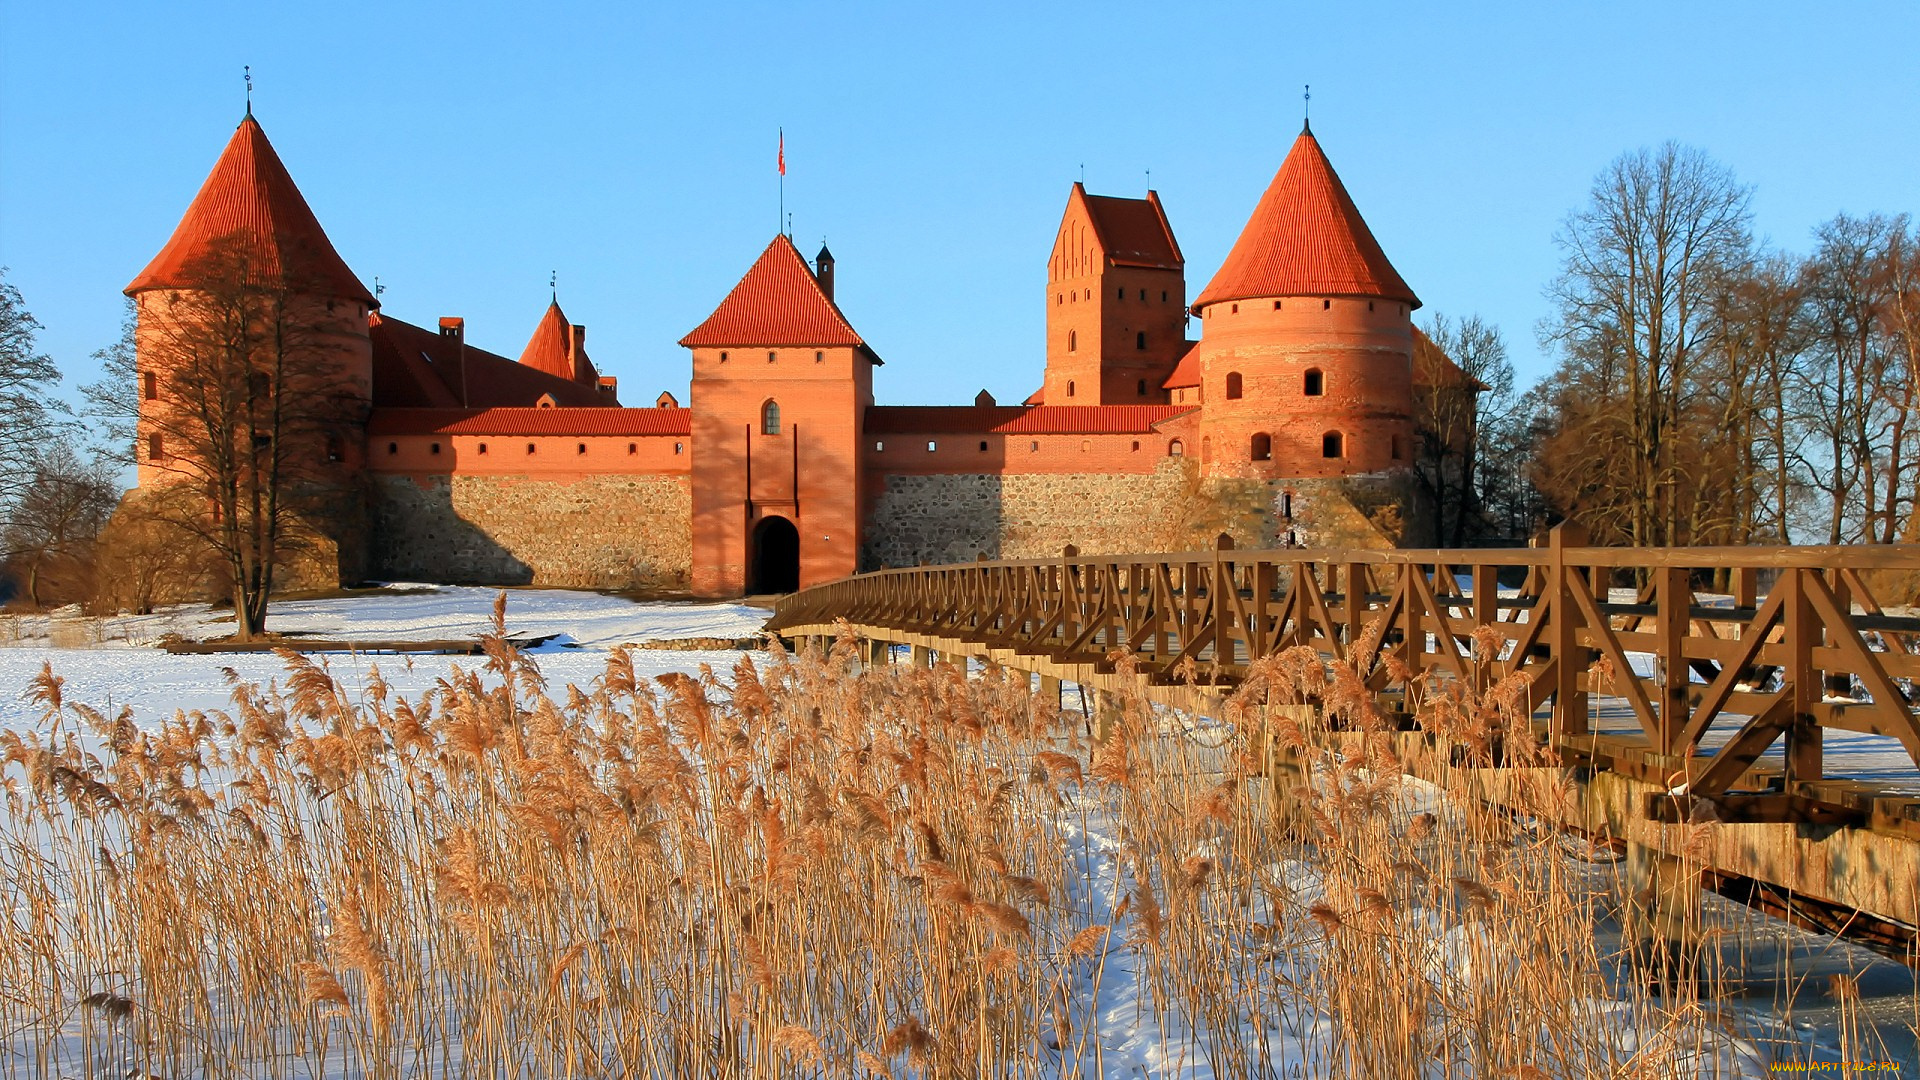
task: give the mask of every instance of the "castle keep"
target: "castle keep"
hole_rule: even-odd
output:
[[[469,344],[460,317],[421,326],[392,317],[338,255],[253,116],[244,119],[166,246],[126,290],[137,302],[143,410],[168,408],[155,391],[161,328],[201,283],[193,275],[213,248],[238,250],[302,297],[324,329],[326,355],[363,405],[326,451],[364,511],[333,523],[340,578],[677,589],[713,597],[790,590],[885,565],[1057,554],[1069,542],[1088,552],[1162,549],[1192,544],[1204,529],[1238,532],[1243,543],[1388,543],[1366,514],[1392,500],[1414,450],[1413,292],[1390,265],[1310,130],[1301,132],[1224,263],[1190,304],[1182,253],[1159,197],[1114,198],[1073,186],[1047,262],[1045,363],[1040,388],[1022,404],[876,406],[874,384],[884,363],[834,300],[834,257],[823,247],[810,263],[785,235],[776,236],[719,304],[680,339],[693,365],[687,404],[668,393],[630,407],[588,356],[585,331],[552,301],[516,359]],[[143,412],[140,487],[167,485],[170,448]],[[1205,329],[1197,342],[1186,338],[1189,314]]]

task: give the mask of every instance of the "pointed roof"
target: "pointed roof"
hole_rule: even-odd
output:
[[[835,303],[827,297],[788,236],[778,235],[710,316],[678,342],[688,348],[730,346],[866,346]]]
[[[377,307],[377,301],[341,259],[250,110],[235,132],[165,246],[124,291],[129,294],[159,288],[191,288],[194,284],[194,263],[223,239],[235,235],[262,277],[273,283],[294,283],[339,298],[356,299]]]
[[[1193,305],[1195,313],[1216,302],[1249,298],[1312,295],[1354,295],[1402,300],[1417,308],[1421,303],[1390,263],[1309,129],[1302,131],[1221,267]]]
[[[463,408],[530,407],[547,395],[565,410],[618,404],[602,393],[595,383],[584,384],[544,372],[426,327],[419,327],[382,313],[370,313],[369,328],[373,366],[373,403],[376,408]]]
[[[591,383],[597,380],[597,373],[586,354],[584,346],[580,349],[578,370],[570,350],[572,335],[571,326],[555,297],[519,357],[519,363],[563,379]]]
[[[1120,266],[1178,269],[1184,267],[1184,260],[1156,192],[1151,189],[1143,199],[1088,194],[1081,183],[1075,182],[1072,196],[1081,200],[1085,206],[1098,243],[1112,264]]]

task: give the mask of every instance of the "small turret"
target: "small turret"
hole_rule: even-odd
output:
[[[814,274],[821,291],[830,302],[834,299],[834,271],[835,259],[824,242],[816,257]]]

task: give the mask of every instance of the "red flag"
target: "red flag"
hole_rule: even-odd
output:
[[[779,146],[777,164],[779,175],[784,176],[785,172],[784,149],[784,133],[782,128],[779,135]]]

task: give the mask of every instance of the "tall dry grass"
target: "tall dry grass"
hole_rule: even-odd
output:
[[[1103,744],[1015,672],[888,667],[860,672],[850,636],[823,655],[745,655],[730,673],[641,679],[623,650],[590,689],[548,687],[533,660],[507,643],[499,611],[482,668],[450,675],[420,701],[398,701],[378,678],[358,693],[292,652],[278,690],[233,682],[230,709],[177,715],[153,731],[66,700],[51,670],[33,688],[46,717],[34,731],[0,733],[7,810],[0,848],[0,1076],[1088,1076],[1202,1067],[1217,1076],[1695,1076],[1726,1058],[1707,994],[1646,993],[1634,957],[1610,958],[1596,936],[1608,895],[1550,832],[1402,781],[1384,720],[1354,671],[1296,651],[1263,663],[1233,701],[1229,725],[1203,729],[1134,697]],[[1546,763],[1510,710],[1511,686],[1481,696],[1416,683],[1416,705],[1460,740]],[[1276,784],[1254,774],[1266,731],[1295,766]],[[1552,769],[1529,772],[1530,799],[1570,797]]]

